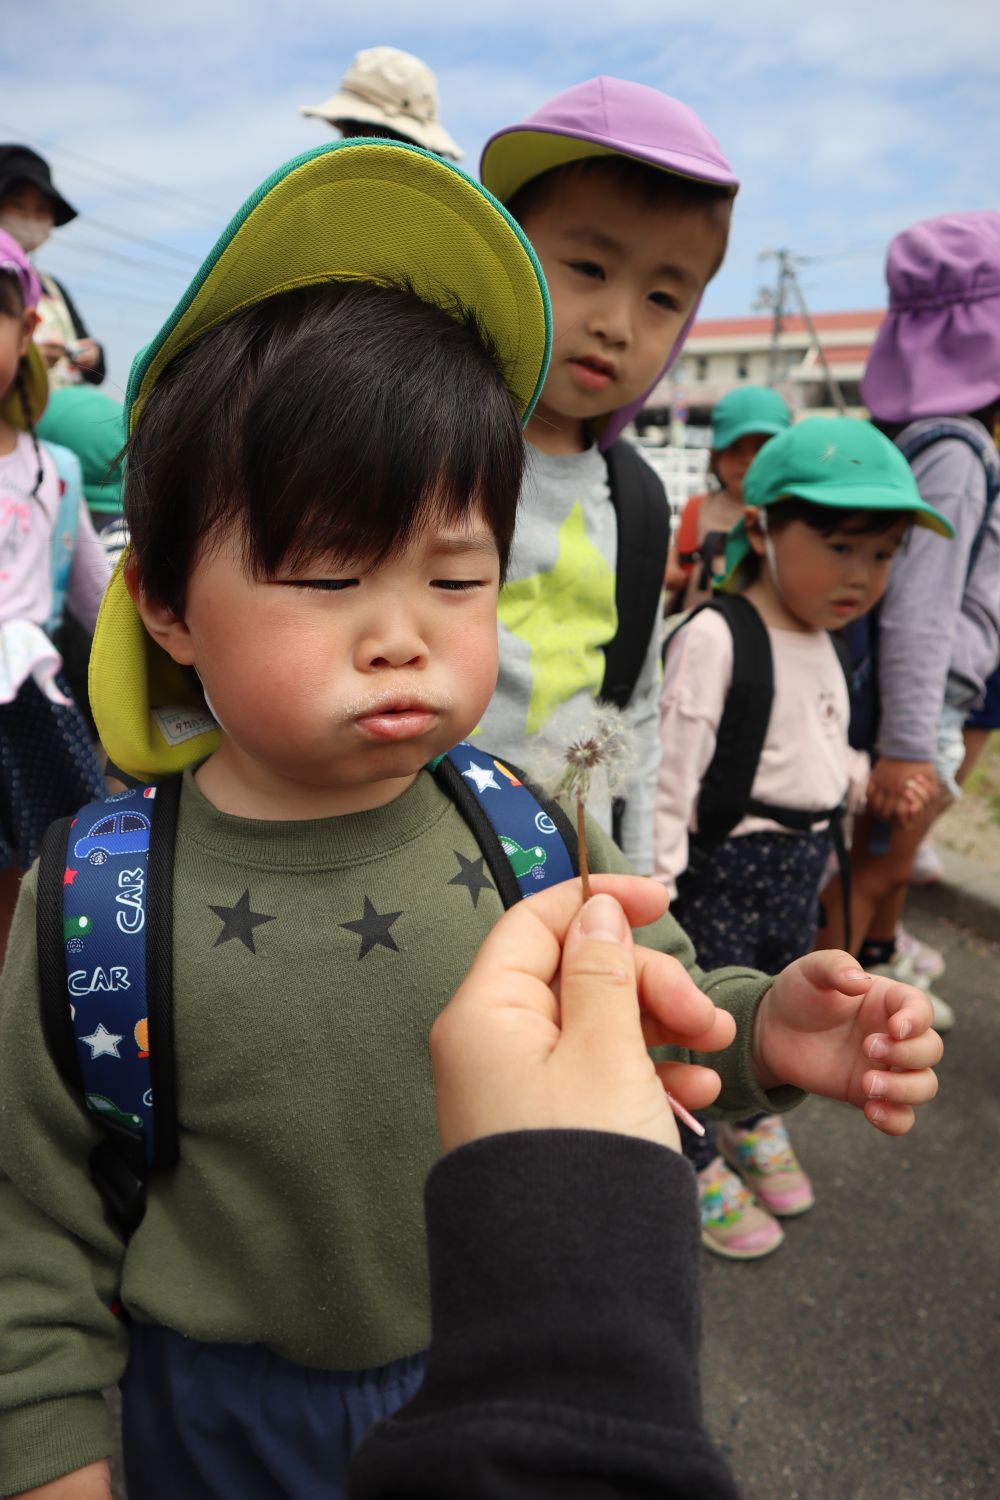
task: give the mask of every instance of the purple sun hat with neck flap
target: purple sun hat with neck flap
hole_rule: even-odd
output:
[[[862,398],[875,418],[887,422],[909,422],[920,418],[967,414],[978,410],[1000,397],[1000,211],[978,211],[953,214],[920,222],[897,235],[889,245],[886,267],[890,306],[872,348],[861,385]]]
[[[716,139],[690,107],[653,87],[602,75],[556,95],[521,123],[498,131],[486,142],[479,169],[484,186],[505,204],[528,181],[555,167],[595,156],[624,155],[673,175],[722,187],[735,195],[739,184]],[[600,436],[601,450],[608,448],[640,409],[678,356],[698,312],[699,297],[649,392],[608,416]]]

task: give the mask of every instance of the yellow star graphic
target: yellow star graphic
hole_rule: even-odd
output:
[[[615,574],[599,550],[588,538],[581,504],[577,500],[559,530],[559,550],[555,565],[550,572],[540,572],[507,584],[500,593],[498,616],[504,627],[527,643],[531,650],[532,690],[524,733],[533,734],[543,727],[559,706],[584,690],[596,699],[603,681],[605,661],[602,649],[616,634]]]

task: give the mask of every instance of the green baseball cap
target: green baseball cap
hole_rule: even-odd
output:
[[[744,436],[750,434],[774,436],[791,427],[791,414],[785,401],[777,391],[761,386],[744,386],[728,392],[716,405],[711,416],[713,449],[723,451]]]
[[[201,336],[242,309],[292,289],[325,282],[353,280],[407,286],[419,297],[452,313],[456,302],[475,313],[497,349],[507,386],[522,422],[528,419],[544,383],[551,345],[551,313],[543,271],[522,230],[493,196],[458,167],[417,146],[381,139],[358,138],[332,142],[293,159],[270,176],[235,215],[159,333],[135,359],[128,383],[124,415],[126,432],[134,431],[150,393],[169,363]],[[97,623],[90,663],[90,696],[101,740],[115,764],[136,778],[151,779],[176,772],[218,748],[218,729],[189,678],[147,634],[125,584],[126,549],[106,590]]]
[[[881,511],[911,514],[914,523],[949,538],[955,534],[949,521],[921,498],[911,468],[897,446],[867,421],[845,417],[805,419],[769,441],[755,457],[743,481],[744,504],[763,508],[793,497],[848,512]],[[740,571],[751,550],[743,519],[730,530],[726,547],[724,576],[716,586],[724,592],[737,592],[742,583]]]

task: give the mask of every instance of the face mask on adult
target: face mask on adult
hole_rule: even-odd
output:
[[[40,247],[48,238],[52,227],[44,220],[35,218],[14,210],[0,210],[0,228],[10,234],[21,246],[25,253],[30,253]]]

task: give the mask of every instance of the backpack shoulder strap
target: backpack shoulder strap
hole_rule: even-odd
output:
[[[897,437],[896,442],[904,456],[910,463],[930,446],[945,439],[962,440],[978,454],[986,474],[988,505],[1000,491],[1000,465],[993,447],[985,433],[981,436],[964,422],[954,418],[943,418],[902,441]]]
[[[87,1111],[100,1122],[105,1135],[91,1156],[91,1173],[111,1222],[128,1238],[143,1218],[148,1171],[172,1166],[177,1159],[172,1010],[172,895],[174,836],[181,778],[173,778],[156,787],[139,787],[87,805],[72,821],[54,825],[45,836],[39,872],[37,937],[43,1025],[52,1055],[70,1086],[81,1093]]]
[[[963,422],[955,419],[943,418],[901,442],[898,436],[895,442],[909,463],[934,444],[945,439],[964,441],[977,454],[984,468],[986,487],[986,496],[984,512],[971,546],[966,574],[967,581],[974,569],[987,532],[992,508],[1000,491],[1000,466],[995,449],[985,434],[981,436]]]
[[[464,741],[431,765],[434,774],[471,829],[483,853],[505,908],[545,887],[574,878],[578,871],[578,852],[575,831],[559,804],[536,795],[522,772],[508,762],[498,760],[479,747]]]
[[[713,844],[721,842],[745,815],[769,723],[773,697],[773,662],[767,630],[753,605],[741,595],[718,595],[691,613],[689,620],[705,609],[721,614],[730,630],[733,643],[733,667],[731,683],[717,732],[715,752],[703,778],[698,804],[698,843]]]
[[[632,696],[658,620],[670,535],[671,516],[667,496],[661,481],[632,445],[619,438],[606,452],[610,494],[617,520],[616,606],[618,623],[616,635],[605,648],[605,672],[600,697],[624,709]]]
[[[828,633],[846,682],[849,696],[853,694],[855,669],[850,648],[847,642],[836,629]]]
[[[50,636],[60,627],[65,605],[65,600],[76,542],[80,505],[83,494],[81,465],[77,455],[62,445],[46,442],[42,444],[54,462],[60,482],[60,498],[52,536],[51,565],[52,599],[46,631]]]

